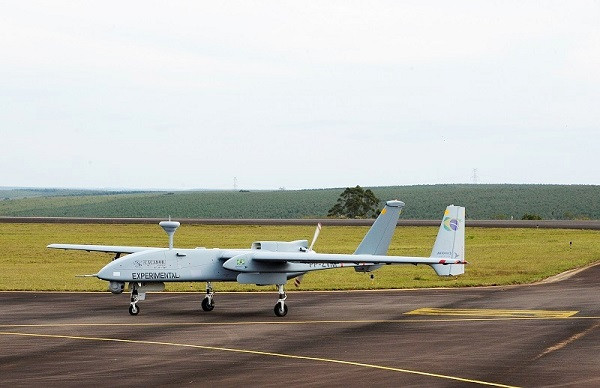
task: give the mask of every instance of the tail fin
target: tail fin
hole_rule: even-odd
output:
[[[354,253],[355,254],[386,255],[397,224],[400,213],[405,204],[401,201],[395,200],[387,201],[385,206],[359,245]],[[358,272],[369,272],[380,267],[381,263],[377,265],[358,266],[354,268]]]
[[[442,222],[434,245],[431,254],[431,258],[448,258],[454,260],[465,260],[465,208],[457,206],[451,205],[446,208]],[[464,264],[433,264],[432,267],[439,276],[444,276],[459,275],[464,273]]]

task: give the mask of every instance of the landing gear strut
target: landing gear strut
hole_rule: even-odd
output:
[[[202,301],[201,306],[202,304],[202,309],[205,311],[212,311],[214,308],[214,293],[211,282],[207,282],[206,289],[206,295]]]
[[[285,293],[283,284],[279,284],[278,286],[277,284],[279,294],[279,298],[278,301],[274,307],[274,312],[276,316],[282,317],[286,315],[288,311],[288,307],[285,303],[286,298],[287,300],[287,296]]]
[[[129,282],[129,289],[131,293],[129,312],[132,315],[138,315],[140,310],[137,303],[146,299],[146,292],[158,292],[164,290],[164,283],[160,282],[143,283],[141,282]]]
[[[130,303],[129,310],[130,315],[134,316],[138,314],[140,310],[140,309],[137,305],[137,304],[140,299],[140,297],[138,293],[138,287],[136,283],[130,283],[131,293]]]

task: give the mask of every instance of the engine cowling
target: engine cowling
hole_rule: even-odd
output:
[[[295,241],[288,242],[276,241],[259,241],[252,243],[251,250],[262,250],[276,252],[291,252],[308,251],[308,240],[297,240]]]

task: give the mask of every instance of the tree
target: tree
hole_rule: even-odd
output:
[[[357,185],[355,188],[346,188],[338,199],[336,204],[328,211],[328,216],[355,218],[373,218],[378,215],[379,200],[369,188],[365,190],[361,187]]]
[[[542,217],[536,214],[525,213],[522,218],[522,220],[542,220]]]

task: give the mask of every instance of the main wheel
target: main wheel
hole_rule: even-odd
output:
[[[202,309],[205,311],[212,311],[214,308],[214,301],[209,302],[209,300],[208,298],[204,298],[202,301],[201,306],[202,304]]]
[[[129,310],[130,315],[134,315],[132,316],[138,315],[140,308],[136,305],[130,305]]]
[[[281,303],[278,302],[275,306],[274,308],[274,312],[276,316],[282,317],[286,315],[288,311],[288,308],[286,304],[283,305],[283,309],[281,309]]]

